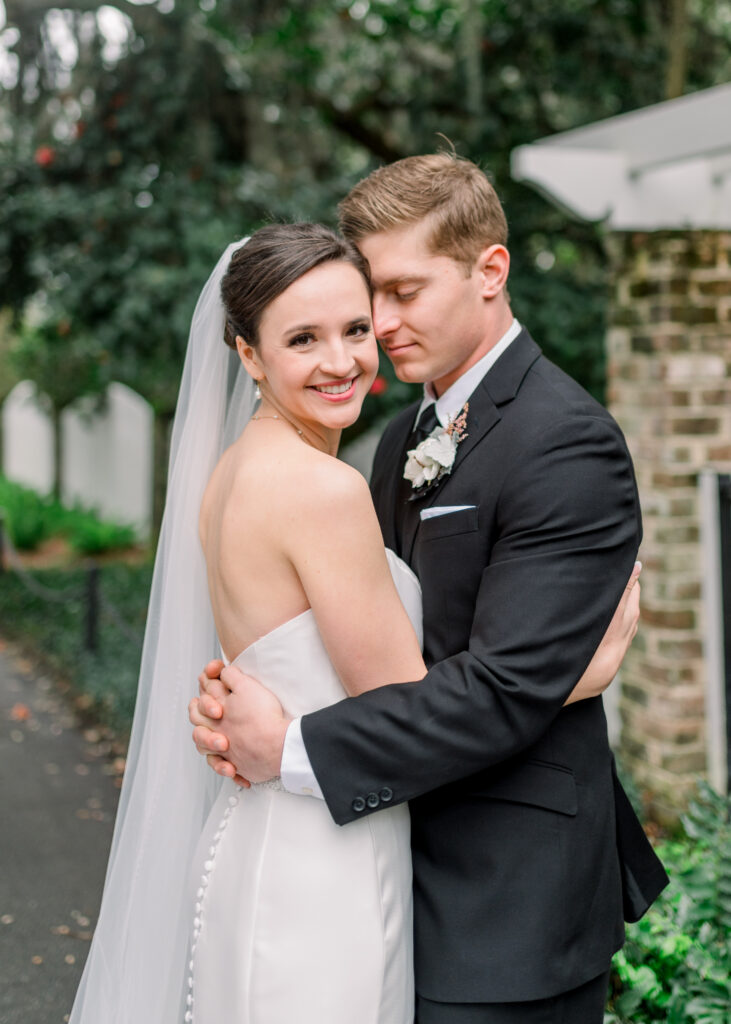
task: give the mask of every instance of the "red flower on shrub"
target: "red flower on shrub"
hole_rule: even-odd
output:
[[[370,394],[377,396],[383,394],[388,388],[388,382],[385,377],[379,374],[375,378],[370,390]]]
[[[34,160],[38,166],[43,167],[51,166],[55,159],[55,151],[51,146],[44,145],[37,148],[34,155]]]

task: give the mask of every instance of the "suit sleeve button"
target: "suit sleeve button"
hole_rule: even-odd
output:
[[[373,792],[368,794],[366,802],[368,807],[372,809],[377,808],[380,802],[380,799],[377,793]]]
[[[352,802],[352,809],[357,813],[361,812],[365,809],[366,803],[365,799],[361,796],[357,796]]]
[[[393,798],[393,790],[389,787],[385,787],[380,790],[380,797],[381,801],[385,803],[390,802]]]

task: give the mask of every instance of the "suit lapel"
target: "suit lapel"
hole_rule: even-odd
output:
[[[426,491],[422,498],[412,496],[403,515],[402,540],[402,557],[411,562],[415,540],[419,529],[421,510],[436,504],[442,490],[459,472],[463,464],[471,453],[501,419],[500,407],[512,401],[516,396],[529,369],[541,355],[541,350],[524,328],[477,386],[469,399],[469,408],[467,420],[467,435],[458,445],[452,470]]]

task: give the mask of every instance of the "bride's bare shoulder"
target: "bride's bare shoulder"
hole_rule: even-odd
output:
[[[334,506],[366,504],[372,507],[369,488],[365,479],[359,472],[337,458],[302,443],[301,449],[291,449],[276,468],[276,486],[280,493],[286,493],[293,505],[310,512],[329,512]]]
[[[369,487],[363,475],[345,463],[298,440],[296,444],[281,443],[276,438],[273,443],[253,451],[238,453],[232,465],[231,493],[234,498],[233,506],[251,509],[251,500],[255,494],[255,503],[268,520],[290,520],[304,516],[326,519],[348,511],[351,515],[360,508],[366,512],[373,510]]]

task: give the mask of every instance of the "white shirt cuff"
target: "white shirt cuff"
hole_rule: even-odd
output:
[[[282,784],[287,791],[293,794],[309,796],[324,799],[322,791],[317,781],[306,750],[301,731],[301,718],[296,718],[291,722],[286,731],[282,754],[280,774]]]

